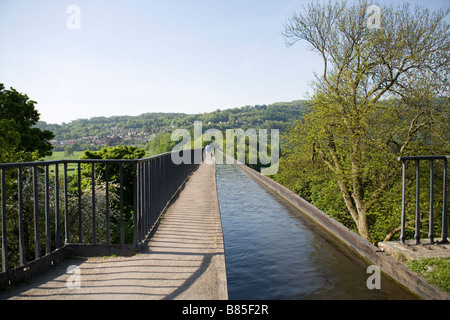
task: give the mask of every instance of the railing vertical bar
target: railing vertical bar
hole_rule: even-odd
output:
[[[59,212],[60,214],[59,205],[60,204],[59,197],[59,164],[55,164],[55,242],[56,248],[60,248],[61,247],[60,236],[60,231]]]
[[[92,163],[91,170],[91,177],[92,195],[91,199],[92,209],[92,239],[93,245],[96,245],[96,216],[95,212],[96,208],[95,201],[95,163]]]
[[[443,201],[442,222],[442,237],[441,241],[442,243],[446,243],[448,242],[447,235],[448,224],[447,223],[447,213],[448,215],[447,208],[447,180],[448,160],[444,158],[443,187]]]
[[[155,206],[153,219],[157,219],[157,218],[159,214],[159,206],[160,192],[160,188],[159,173],[160,175],[159,168],[159,163],[158,159],[155,159],[154,164],[154,204]]]
[[[164,199],[164,178],[163,174],[164,174],[162,165],[163,161],[163,158],[158,158],[158,175],[159,179],[158,184],[159,188],[158,189],[159,193],[158,200],[159,198],[158,204],[159,202],[158,213],[159,214],[161,214],[161,211],[163,207]]]
[[[141,212],[138,212],[137,197],[138,191],[140,187],[138,183],[140,173],[139,166],[138,164],[134,163],[133,164],[133,169],[132,173],[133,177],[133,191],[134,189],[133,196],[133,222],[134,228],[133,241],[134,245],[140,243],[141,239],[140,226],[142,217],[141,216]]]
[[[45,245],[46,255],[51,253],[51,238],[50,217],[50,213],[49,188],[49,167],[47,164],[45,167],[45,220],[46,234]]]
[[[123,184],[123,163],[121,162],[119,167],[120,177],[120,244],[123,245],[124,243],[124,203]]]
[[[145,180],[146,171],[145,164],[140,162],[139,167],[140,168],[139,175],[139,204],[141,215],[140,227],[141,231],[141,235],[142,239],[144,239],[146,234],[146,229],[147,215],[145,203],[146,199],[145,192],[146,194],[146,178]]]
[[[143,201],[142,194],[142,190],[144,187],[142,184],[142,174],[143,176],[142,167],[142,163],[138,163],[137,166],[137,171],[138,169],[136,180],[137,185],[136,186],[136,209],[139,214],[138,216],[139,218],[136,226],[139,234],[139,238],[143,238],[142,234],[144,234],[142,230],[143,226],[142,227],[144,212],[143,214],[142,199]]]
[[[179,172],[181,168],[173,163],[171,158],[169,158],[167,162],[167,170],[168,168],[166,175],[167,175],[167,179],[173,179],[174,175],[179,174]],[[185,168],[189,170],[189,164],[185,164],[180,167],[187,167]],[[176,189],[179,187],[178,183],[175,189]],[[171,194],[173,194],[175,192],[171,190]]]
[[[106,222],[106,244],[109,245],[110,245],[110,230],[109,203],[109,163],[106,163],[105,168],[105,178],[106,182],[105,187],[106,188],[105,192],[106,210],[105,214]]]
[[[153,162],[152,175],[153,173],[153,185],[152,183],[153,189],[153,199],[152,197],[153,203],[153,209],[152,220],[156,218],[158,214],[158,207],[159,189],[158,170],[158,159],[155,159]]]
[[[26,264],[25,255],[24,233],[23,214],[23,190],[22,173],[22,169],[20,166],[18,169],[18,176],[17,174],[18,182],[18,208],[19,230],[19,260],[20,266],[22,266]]]
[[[40,241],[39,226],[39,208],[38,187],[38,181],[37,166],[33,166],[33,179],[34,207],[34,232],[35,254],[35,259],[37,259],[41,257]]]
[[[2,250],[2,272],[6,272],[9,268],[8,254],[7,245],[7,231],[6,214],[7,216],[6,207],[6,190],[5,175],[6,173],[4,168],[2,168],[1,171],[1,195],[2,207],[1,205],[2,211]]]
[[[151,178],[152,180],[151,174],[151,170],[152,166],[151,165],[152,161],[151,160],[145,162],[145,175],[146,187],[145,191],[146,199],[145,198],[146,203],[145,220],[144,231],[144,236],[147,235],[153,220],[152,217],[152,203],[151,198],[153,190],[152,187]]]
[[[155,190],[154,188],[155,194],[155,203],[156,207],[155,212],[155,219],[158,214],[159,214],[160,210],[161,192],[161,183],[160,176],[161,172],[160,167],[160,158],[156,159],[155,160]]]
[[[148,197],[149,193],[148,172],[149,174],[148,167],[148,163],[144,161],[141,165],[141,172],[142,186],[141,184],[143,198],[141,199],[143,208],[141,216],[142,222],[141,221],[142,228],[141,226],[142,241],[143,239],[144,241],[147,234],[149,229],[149,225],[150,217],[149,219]]]
[[[420,244],[420,162],[418,159],[416,162],[416,201],[415,222],[415,233],[414,238],[416,242],[416,244]]]
[[[140,201],[142,202],[141,222],[141,234],[142,240],[144,240],[147,234],[148,230],[149,214],[148,209],[148,186],[149,188],[147,174],[148,176],[148,167],[146,162],[143,162],[139,165],[141,165],[141,169],[140,173],[141,177],[141,193],[142,197]]]
[[[148,161],[145,164],[146,170],[145,175],[145,179],[147,182],[146,196],[146,205],[147,209],[145,214],[146,216],[146,226],[147,234],[153,224],[152,213],[152,204],[151,200],[152,184],[152,180],[150,175],[151,173],[151,163],[152,162]]]
[[[168,179],[170,179],[169,182],[168,187],[171,193],[173,188],[172,186],[175,182],[176,185],[180,185],[179,184],[177,180],[177,176],[183,175],[183,171],[180,166],[176,165],[171,161],[169,163],[170,169],[167,174],[168,174]],[[185,164],[184,166],[188,167],[189,165],[190,164]]]
[[[138,163],[136,166],[136,171],[137,169],[135,180],[136,184],[135,189],[135,194],[133,198],[134,203],[136,212],[136,225],[137,237],[139,243],[143,238],[143,229],[144,213],[142,209],[142,194],[141,192],[144,187],[143,188],[142,182],[142,178],[143,172],[142,163]]]
[[[150,220],[151,221],[153,221],[153,196],[153,161],[149,161],[148,164],[148,173],[149,187],[147,191],[149,204],[149,208],[148,217]]]
[[[81,176],[81,165],[82,164],[78,163],[78,227],[79,243],[83,243],[82,224],[82,195]]]
[[[168,172],[168,167],[167,163],[169,158],[167,157],[165,157],[161,159],[161,170],[163,177],[163,181],[162,181],[164,188],[164,195],[163,197],[164,201],[162,207],[163,208],[167,203],[169,199],[169,195],[170,191],[169,192],[170,185],[169,187],[170,183],[168,180],[167,174]]]
[[[153,160],[151,163],[151,190],[152,210],[152,214],[151,216],[153,221],[155,219],[157,215],[156,211],[157,189],[156,182],[157,184],[156,175],[156,160]]]
[[[434,182],[434,162],[431,158],[430,163],[430,200],[429,221],[429,230],[428,237],[430,241],[430,244],[434,244],[434,207],[434,190],[433,186]]]
[[[406,238],[405,231],[406,212],[405,208],[406,186],[406,161],[402,159],[402,196],[401,217],[401,232],[400,239],[402,243],[405,243]]]
[[[65,244],[70,243],[69,224],[69,219],[68,200],[69,202],[68,195],[68,177],[67,172],[68,166],[66,162],[64,164],[64,214],[65,220],[64,224],[65,226]]]

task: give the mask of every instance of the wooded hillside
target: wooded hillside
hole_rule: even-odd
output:
[[[105,146],[130,145],[148,148],[148,143],[156,139],[159,134],[170,132],[174,129],[181,128],[192,129],[194,121],[202,121],[204,130],[211,128],[222,130],[236,128],[241,128],[245,130],[249,128],[261,128],[286,130],[294,121],[300,119],[306,110],[308,102],[303,100],[288,102],[281,102],[269,105],[258,105],[222,110],[217,110],[213,112],[197,114],[171,113],[147,113],[136,116],[95,117],[90,119],[78,119],[69,123],[57,124],[51,124],[41,121],[37,124],[38,129],[52,131],[56,137],[52,141],[55,151],[61,151],[70,146],[74,151],[97,150]]]

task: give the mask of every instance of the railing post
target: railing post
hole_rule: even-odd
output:
[[[105,178],[106,182],[105,187],[106,188],[105,193],[106,211],[105,215],[106,221],[106,244],[109,245],[110,243],[110,230],[109,203],[109,163],[106,163],[105,168]]]
[[[55,164],[55,242],[56,248],[60,248],[61,246],[60,239],[60,235],[59,214],[59,167],[59,163]]]
[[[92,241],[95,246],[96,242],[96,208],[95,197],[96,199],[95,192],[95,163],[92,163],[91,174],[92,197],[91,199],[92,207],[92,231],[93,239]]]
[[[442,222],[442,238],[441,243],[448,243],[447,234],[447,227],[448,229],[447,220],[447,213],[448,215],[447,208],[447,178],[448,162],[447,157],[444,161],[443,183],[443,201]]]
[[[140,241],[144,240],[146,235],[148,219],[147,201],[146,192],[148,191],[147,176],[147,167],[145,163],[139,163],[138,170],[138,176],[137,178],[139,190],[138,195],[139,196],[138,201],[139,218],[140,236]]]
[[[18,169],[18,207],[19,229],[19,260],[20,266],[24,266],[26,262],[25,257],[24,231],[23,218],[23,191],[22,174],[22,170],[20,166]]]
[[[433,186],[434,178],[434,162],[432,158],[430,161],[430,202],[429,223],[429,230],[428,237],[430,241],[430,244],[434,244],[434,212],[433,208],[434,196],[434,190]]]
[[[2,268],[2,272],[6,272],[9,268],[8,254],[7,245],[7,225],[6,220],[7,216],[6,211],[6,190],[5,175],[6,173],[4,168],[2,168],[1,171],[1,185],[2,217]]]
[[[417,160],[416,163],[416,202],[415,223],[415,233],[414,238],[416,242],[416,244],[420,244],[420,160]]]
[[[35,252],[35,259],[37,259],[41,257],[40,245],[39,224],[39,209],[38,188],[38,181],[37,168],[35,165],[33,168],[33,175],[34,207],[34,230]]]
[[[123,185],[123,163],[121,162],[119,167],[119,171],[120,179],[119,177],[120,183],[120,244],[123,245],[124,243],[124,204]]]
[[[138,207],[137,202],[137,197],[139,190],[138,181],[138,167],[137,163],[133,163],[133,169],[132,173],[133,177],[133,210],[134,232],[134,237],[133,244],[136,245],[140,242],[141,238],[140,226],[142,218],[139,213],[139,216],[137,210]]]
[[[143,192],[144,197],[143,201],[145,206],[145,210],[141,214],[141,218],[143,222],[142,225],[142,240],[144,240],[150,227],[151,221],[152,223],[151,216],[151,211],[150,192],[151,188],[150,183],[150,161],[145,161],[142,165],[145,170],[142,174],[144,175],[143,178],[145,182],[145,186]]]
[[[65,244],[70,243],[69,225],[69,221],[68,202],[68,184],[67,167],[67,162],[65,162],[64,165],[64,197],[65,225]]]
[[[155,220],[157,215],[156,210],[156,180],[156,161],[151,159],[150,164],[150,185],[151,183],[150,192],[151,209],[151,213],[150,217],[153,222],[154,218]]]
[[[81,176],[81,163],[78,163],[78,234],[79,238],[78,242],[81,244],[83,242],[82,225],[82,195]]]
[[[161,157],[156,158],[157,168],[156,174],[157,176],[157,189],[156,187],[157,193],[157,214],[159,214],[161,212],[162,206],[163,190],[162,188],[163,184],[164,183],[162,174],[163,174],[161,166]]]
[[[49,165],[46,165],[45,168],[45,230],[46,234],[45,245],[45,249],[46,255],[51,253],[51,238],[50,219],[50,215],[49,190]]]
[[[402,159],[402,197],[401,218],[401,232],[400,239],[402,243],[405,243],[406,236],[405,233],[405,228],[406,212],[405,207],[406,187],[406,161]]]

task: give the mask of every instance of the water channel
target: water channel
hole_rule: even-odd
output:
[[[263,299],[270,300],[325,299],[391,299],[398,300],[415,298],[386,278],[381,276],[381,289],[368,289],[366,282],[370,274],[366,273],[368,265],[347,248],[330,237],[316,225],[290,204],[273,193],[236,166],[223,164],[217,166],[217,184],[224,239],[229,299]]]

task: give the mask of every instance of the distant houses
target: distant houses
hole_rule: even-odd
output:
[[[115,127],[111,127],[110,134],[103,136],[92,135],[78,138],[79,139],[60,140],[54,139],[49,142],[54,146],[54,151],[63,150],[65,147],[70,145],[74,147],[74,150],[99,149],[103,147],[120,145],[143,146],[148,142],[155,138],[156,134],[149,134],[139,128],[126,129]]]

